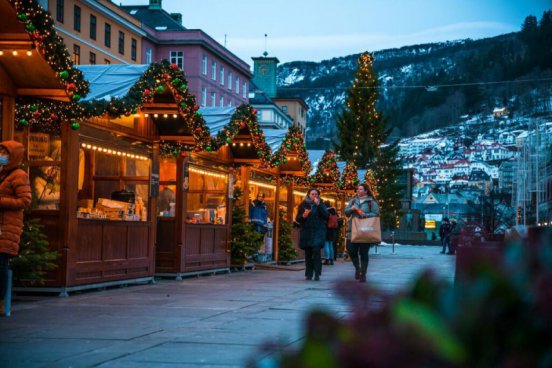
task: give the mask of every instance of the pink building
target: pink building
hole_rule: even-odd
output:
[[[142,62],[147,64],[166,59],[182,68],[186,75],[190,92],[196,96],[199,105],[211,107],[236,106],[248,101],[249,83],[252,78],[250,66],[201,30],[186,29],[182,24],[182,15],[177,13],[170,14],[161,8],[161,0],[150,0],[149,5],[137,6],[121,6],[127,13],[141,21],[143,30],[148,34],[142,40]]]

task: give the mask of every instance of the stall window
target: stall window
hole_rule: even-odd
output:
[[[187,223],[202,224],[203,223],[224,225],[227,221],[227,201],[228,175],[222,172],[195,166],[190,166],[187,171],[188,179],[187,207],[186,218]]]
[[[160,216],[171,217],[175,217],[176,187],[176,158],[161,158],[159,165],[159,182],[160,186],[159,195],[157,199],[157,209]]]
[[[274,184],[260,180],[260,178],[255,178],[253,172],[251,178],[249,182],[249,191],[250,203],[256,199],[259,195],[263,196],[267,207],[268,217],[269,222],[274,221],[275,211],[275,207],[276,199],[275,197],[276,187]]]
[[[145,221],[149,218],[147,213],[149,194],[150,166],[151,163],[146,153],[142,154],[120,151],[97,146],[93,144],[82,143],[79,158],[79,206],[78,213],[79,217],[113,220]]]
[[[26,145],[29,159],[29,172],[32,191],[36,210],[59,210],[60,203],[61,179],[60,175],[61,171],[61,137],[56,135],[30,132],[28,136],[28,140],[25,142],[23,131],[16,131],[14,139]]]

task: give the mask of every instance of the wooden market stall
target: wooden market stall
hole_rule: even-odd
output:
[[[162,154],[160,160],[160,184],[161,190],[159,198],[156,274],[162,276],[173,276],[179,279],[187,275],[229,271],[231,263],[230,255],[231,245],[231,220],[233,187],[236,182],[241,186],[243,176],[249,179],[249,170],[239,169],[245,165],[258,165],[261,161],[268,162],[270,150],[264,141],[262,133],[257,126],[254,111],[248,104],[237,107],[200,109],[198,117],[204,125],[197,127],[192,130],[177,130],[178,125],[171,125],[169,121],[159,126]],[[209,139],[195,136],[197,128],[212,135]],[[194,142],[194,147],[185,142]]]

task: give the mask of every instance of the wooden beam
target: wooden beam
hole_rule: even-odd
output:
[[[63,89],[45,89],[23,88],[17,88],[17,94],[21,96],[34,96],[38,97],[45,98],[61,99],[67,102],[69,99],[65,90]]]

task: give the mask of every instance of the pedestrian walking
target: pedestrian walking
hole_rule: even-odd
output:
[[[358,186],[356,196],[350,200],[344,211],[345,214],[349,219],[347,231],[347,249],[355,268],[355,280],[362,282],[366,282],[366,276],[369,260],[369,249],[371,245],[370,243],[351,243],[352,219],[356,217],[360,218],[373,217],[379,216],[379,208],[375,199],[368,185],[363,183]]]
[[[319,281],[322,267],[321,256],[321,250],[324,245],[326,238],[326,224],[329,217],[328,211],[325,205],[320,201],[319,192],[315,187],[308,190],[307,195],[304,200],[300,203],[296,217],[296,221],[301,224],[299,247],[305,251],[305,276],[306,280],[312,280],[314,275],[314,280]]]
[[[20,237],[23,227],[23,210],[31,204],[31,191],[28,174],[20,168],[24,155],[24,147],[21,143],[14,141],[5,141],[0,143],[0,315],[4,315],[4,299],[7,288],[9,260],[12,256],[17,256],[19,252],[19,243]]]
[[[337,210],[333,207],[328,208],[329,217],[327,221],[327,226],[326,239],[324,247],[324,251],[326,259],[324,265],[333,265],[335,258],[335,244],[338,227],[338,223],[339,219],[337,215]]]
[[[448,217],[444,217],[440,226],[439,231],[439,235],[441,239],[442,246],[442,250],[440,253],[444,255],[448,247],[449,255],[450,253],[450,241],[451,225],[449,221]]]

